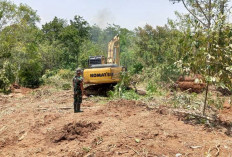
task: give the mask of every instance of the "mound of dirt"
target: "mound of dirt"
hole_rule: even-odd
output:
[[[16,84],[12,84],[10,88],[13,93],[19,93],[26,94],[32,91],[32,89],[23,87],[19,86],[21,85]]]
[[[60,130],[54,132],[53,131],[51,140],[53,143],[57,143],[66,140],[70,141],[71,140],[83,138],[87,138],[89,134],[100,127],[100,124],[103,122],[99,121],[98,123],[89,123],[85,121],[81,121],[83,122],[73,122],[66,125]]]
[[[228,124],[231,125],[232,123],[232,108],[225,108],[219,112],[218,117],[220,121],[226,123],[224,124]]]

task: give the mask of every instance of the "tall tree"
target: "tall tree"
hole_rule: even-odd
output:
[[[52,43],[53,41],[60,40],[60,35],[63,30],[67,25],[65,20],[57,18],[58,17],[54,17],[54,19],[50,22],[49,22],[44,25],[42,25],[42,30],[44,34],[45,39],[46,39]]]
[[[67,49],[64,52],[62,57],[63,59],[63,64],[65,68],[70,68],[75,69],[78,65],[78,55],[80,52],[80,48],[82,44],[85,40],[89,38],[89,33],[90,27],[87,21],[85,21],[82,17],[78,16],[75,16],[73,20],[70,20],[70,25],[69,25],[66,27],[65,27],[60,36],[62,42]]]
[[[38,81],[41,74],[41,68],[40,59],[39,55],[37,51],[38,41],[38,34],[39,30],[37,29],[36,24],[39,20],[39,18],[34,10],[29,7],[29,6],[22,4],[18,6],[14,4],[9,1],[0,1],[1,9],[0,26],[1,24],[0,35],[0,70],[12,69],[14,74],[15,79],[5,74],[5,78],[11,83],[15,80],[23,85],[27,86],[31,86],[38,85]],[[34,66],[36,69],[30,68]],[[6,64],[10,62],[12,64]],[[29,72],[27,74],[24,72]]]
[[[6,0],[1,0],[0,3],[0,29],[1,31],[4,27],[5,26],[11,24],[13,22],[15,21],[13,20],[16,16],[16,8],[17,6],[11,2],[10,2]]]
[[[192,51],[187,52],[190,56],[194,57],[190,63],[191,67],[189,68],[194,69],[194,73],[200,73],[206,76],[207,83],[203,113],[204,115],[207,104],[208,88],[210,82],[215,82],[217,77],[222,78],[218,74],[217,61],[220,57],[218,55],[218,50],[212,45],[218,45],[218,42],[223,40],[219,38],[215,44],[216,34],[222,34],[222,29],[228,12],[226,11],[228,8],[228,0],[169,0],[175,3],[176,2],[181,2],[189,13],[188,19],[186,19],[192,27],[188,28],[189,35],[194,36],[193,41],[194,45]],[[200,45],[195,43],[199,43],[199,37],[203,44]],[[221,52],[221,57],[225,56]]]
[[[4,0],[0,0],[0,30],[2,30],[5,26],[9,26],[10,25],[19,23],[23,21],[30,25],[34,25],[35,27],[36,22],[39,22],[40,20],[39,16],[35,13],[37,12],[32,9],[32,8],[25,4],[21,4],[18,6],[11,2],[12,1]]]

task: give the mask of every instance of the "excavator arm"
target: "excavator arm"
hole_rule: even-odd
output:
[[[108,47],[108,51],[107,64],[117,64],[119,67],[120,63],[120,48],[119,35],[117,35],[109,42]]]

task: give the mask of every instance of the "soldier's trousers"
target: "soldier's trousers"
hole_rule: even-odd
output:
[[[74,94],[74,112],[76,112],[80,111],[80,106],[82,102],[82,94],[80,93],[76,93],[78,94]]]

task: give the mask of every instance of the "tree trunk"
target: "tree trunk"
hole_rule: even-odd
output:
[[[209,82],[208,80],[207,83],[206,90],[204,103],[203,112],[203,116],[205,116],[205,112],[207,105],[208,92]]]
[[[211,49],[210,36],[211,20],[211,16],[212,4],[211,2],[213,1],[209,0],[209,4],[208,17],[208,22],[207,27],[208,31],[207,40],[208,38],[207,48],[208,54],[211,54]],[[207,105],[208,94],[209,80],[207,80],[207,84],[205,98],[204,103],[203,114],[205,117],[205,112]],[[206,70],[209,77],[210,75],[210,70],[208,66],[208,59],[206,56]]]

